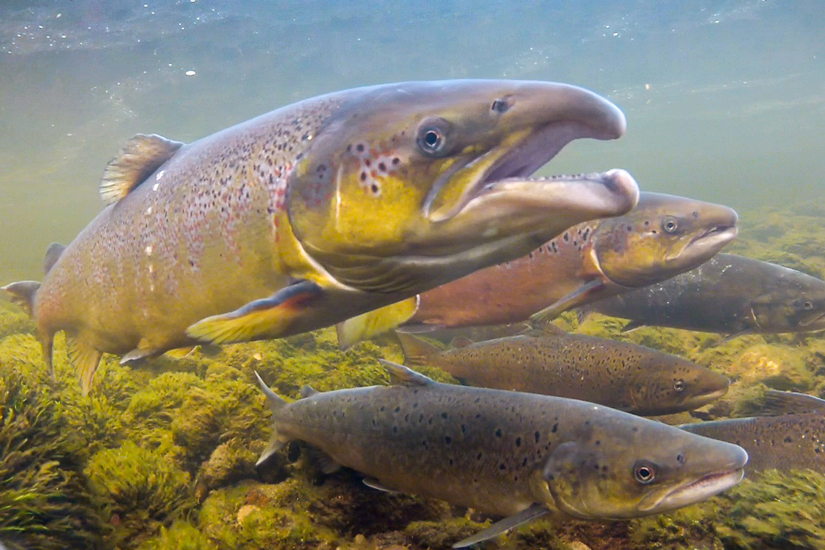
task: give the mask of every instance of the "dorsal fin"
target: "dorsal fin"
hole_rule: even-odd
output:
[[[46,252],[43,265],[44,270],[44,274],[48,274],[48,273],[57,261],[64,251],[66,247],[58,243],[51,243]]]
[[[389,373],[392,383],[408,386],[424,386],[435,383],[432,379],[424,375],[414,371],[402,365],[389,361],[383,359],[379,359]]]
[[[106,204],[113,204],[121,199],[138,186],[181,148],[184,144],[180,142],[170,140],[158,135],[137,134],[128,140],[118,153],[105,167],[99,190],[101,197]]]
[[[471,339],[466,337],[460,336],[461,337],[456,337],[451,340],[450,345],[453,348],[462,348],[470,346],[475,343]]]
[[[767,390],[765,394],[765,403],[763,407],[759,412],[759,416],[776,416],[788,414],[800,414],[825,410],[825,400],[819,398],[808,394],[794,392],[773,390]]]

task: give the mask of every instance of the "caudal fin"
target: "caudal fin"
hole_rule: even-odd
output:
[[[286,445],[290,440],[282,436],[278,431],[277,423],[274,419],[278,412],[289,404],[285,400],[273,392],[269,387],[262,379],[259,374],[255,372],[256,379],[260,388],[266,397],[267,404],[273,415],[273,433],[269,441],[267,446],[256,463],[256,467],[264,463],[274,454]]]
[[[2,287],[2,289],[10,294],[11,301],[22,308],[31,316],[33,316],[33,308],[35,296],[42,283],[35,281],[20,281]]]
[[[42,283],[35,281],[20,281],[5,286],[0,289],[9,293],[11,301],[22,308],[29,316],[33,317],[34,303],[38,291]],[[46,334],[38,329],[38,338],[41,344],[43,351],[44,359],[50,372],[54,375],[52,356],[54,334],[50,333]]]

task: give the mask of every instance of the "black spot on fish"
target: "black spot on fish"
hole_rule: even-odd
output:
[[[396,434],[398,433],[398,427],[394,425],[392,429],[393,433]]]
[[[450,445],[452,441],[452,438],[449,436],[445,436],[445,443],[446,445]]]
[[[397,406],[394,410],[395,413],[399,413],[400,411],[400,406]]]
[[[506,469],[506,465],[504,463],[500,463],[499,465],[499,469],[503,471],[504,470]]]
[[[516,447],[520,447],[521,445],[521,437],[517,437],[515,441]]]
[[[441,416],[443,419],[447,419],[448,418],[448,414],[446,412],[442,412],[441,415]]]
[[[551,433],[556,433],[558,428],[558,423],[555,423],[552,428],[551,431]]]
[[[501,438],[503,434],[502,430],[499,427],[495,432],[496,437],[497,437]]]
[[[482,457],[483,457],[483,453],[479,452],[477,455],[477,461],[481,461]]]
[[[786,436],[784,440],[787,443],[791,443],[792,441],[792,437],[790,436]]]
[[[540,440],[540,433],[539,431],[535,431],[534,436],[535,441],[537,444]]]

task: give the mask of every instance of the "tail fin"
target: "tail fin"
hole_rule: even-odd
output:
[[[278,433],[277,423],[273,421],[273,433],[269,441],[267,446],[256,463],[256,467],[260,466],[289,442],[289,440]],[[260,388],[266,397],[267,404],[273,414],[273,419],[281,409],[287,406],[288,403],[282,398],[273,392],[262,379],[259,374],[255,372],[258,384]]]
[[[380,308],[346,320],[336,326],[339,343],[339,347],[344,351],[360,341],[371,338],[395,328],[412,318],[418,309],[419,297],[415,296],[405,300]]]
[[[11,297],[11,301],[22,308],[29,316],[34,317],[33,313],[34,303],[36,295],[40,288],[41,283],[36,281],[20,281],[8,285],[0,289],[9,293]],[[53,362],[52,358],[54,333],[44,334],[38,327],[38,338],[42,346],[44,359],[48,368],[52,375],[54,375]]]
[[[427,341],[411,334],[397,331],[396,335],[401,345],[405,358],[405,364],[413,366],[420,366],[430,364],[432,359],[443,351],[441,349]]]
[[[35,281],[19,281],[1,288],[11,295],[11,301],[25,310],[31,317],[33,314],[33,308],[35,296],[42,283]]]

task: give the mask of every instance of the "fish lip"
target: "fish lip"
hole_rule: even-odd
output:
[[[672,261],[686,255],[686,251],[692,256],[698,256],[709,253],[705,261],[714,255],[738,235],[738,228],[732,224],[720,224],[707,229],[693,237],[684,248],[678,251],[678,253],[667,256],[665,261]]]
[[[472,200],[485,193],[498,182],[517,179],[524,181],[533,181],[528,178],[540,168],[548,163],[568,144],[576,139],[589,138],[604,140],[616,139],[622,136],[626,130],[626,118],[620,109],[607,102],[612,107],[611,114],[607,122],[598,127],[590,126],[580,122],[568,120],[551,122],[521,140],[477,176],[475,182],[465,191],[463,196],[448,212],[441,214],[433,213],[430,208],[438,193],[431,193],[422,208],[425,215],[434,222],[442,221],[452,218],[465,208]],[[445,175],[446,180],[456,171],[464,169],[479,161],[483,161],[488,154],[456,167],[451,173]],[[445,182],[440,182],[433,188],[440,190]]]
[[[679,508],[703,501],[739,483],[745,476],[744,464],[742,466],[720,470],[705,475],[700,478],[676,486],[662,497],[639,507],[640,512],[659,513]]]
[[[825,310],[815,315],[812,315],[808,318],[802,320],[797,324],[801,327],[809,327],[813,325],[817,327],[809,330],[812,332],[817,332],[825,330],[825,322],[820,326],[816,325],[821,321],[825,321]]]
[[[540,209],[545,206],[545,201],[552,201],[553,206],[559,208],[576,208],[587,207],[591,212],[593,218],[620,215],[628,211],[638,202],[639,188],[634,178],[624,169],[612,169],[605,172],[574,175],[562,175],[531,179],[509,178],[487,184],[482,192],[471,198],[461,212],[468,211],[478,205],[482,205],[487,201],[499,199],[509,202],[511,206],[522,209],[527,216],[527,209],[532,207]],[[549,189],[555,190],[550,194]]]

